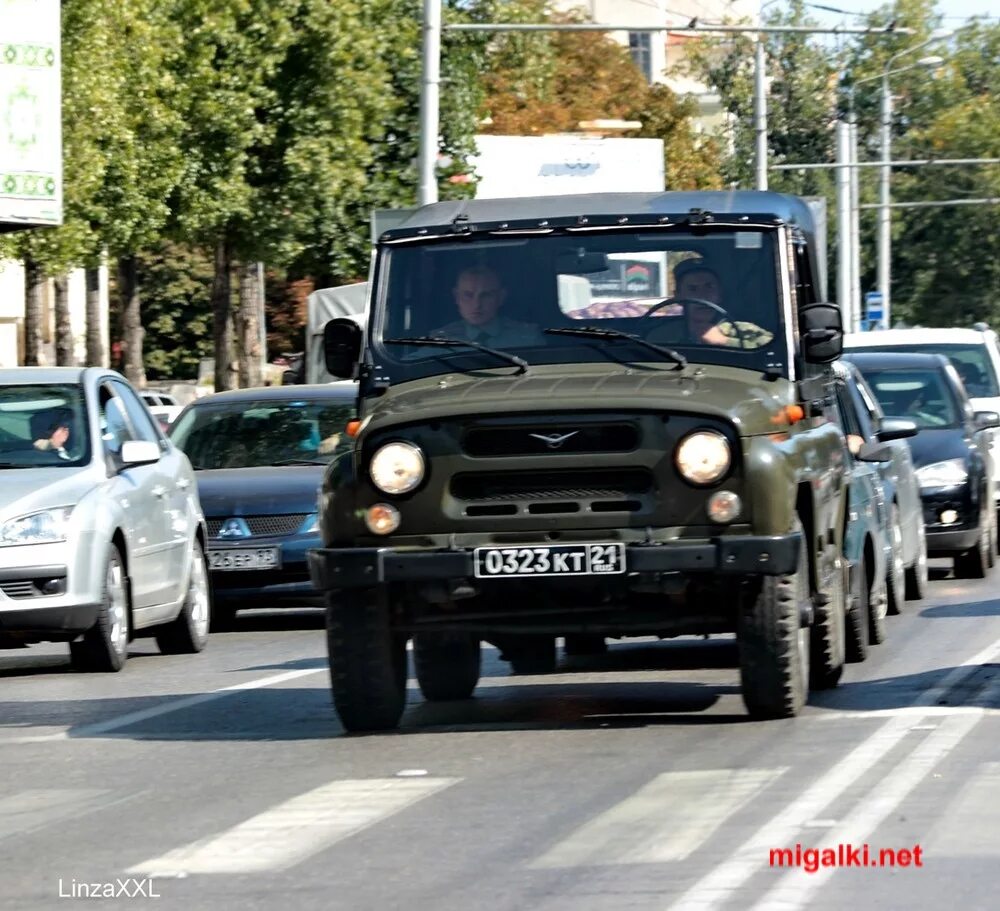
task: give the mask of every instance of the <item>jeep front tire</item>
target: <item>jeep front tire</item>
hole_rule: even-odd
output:
[[[332,698],[341,723],[348,732],[385,730],[397,727],[406,703],[407,673],[406,636],[392,630],[387,590],[382,587],[347,591],[333,590],[326,594],[326,624]]]

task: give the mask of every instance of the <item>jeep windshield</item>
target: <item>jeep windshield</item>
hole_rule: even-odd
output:
[[[522,359],[532,366],[589,363],[643,364],[647,369],[678,370],[678,362],[727,365],[761,372],[787,369],[787,348],[784,338],[776,232],[768,229],[676,226],[669,230],[647,229],[507,235],[494,232],[383,246],[376,279],[379,291],[372,327],[372,343],[381,372],[393,384],[430,375],[459,372],[510,374],[488,348]],[[416,339],[468,340],[474,345],[428,345]]]

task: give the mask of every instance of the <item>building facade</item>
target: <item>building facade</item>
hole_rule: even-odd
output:
[[[0,261],[0,369],[24,364],[25,275],[22,264],[15,260]],[[70,318],[74,342],[74,358],[76,366],[86,365],[86,271],[79,268],[70,273],[68,283]],[[55,305],[54,284],[50,279],[45,285],[42,304],[42,365],[55,365]],[[109,366],[109,298],[107,269],[102,266],[99,270],[100,310],[101,314],[102,364],[87,366]]]

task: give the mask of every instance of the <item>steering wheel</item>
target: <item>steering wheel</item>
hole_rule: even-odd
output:
[[[654,305],[639,319],[643,320],[648,319],[656,312],[666,307],[676,305],[680,305],[686,314],[688,306],[693,304],[706,307],[714,311],[718,314],[719,318],[716,322],[729,318],[728,312],[720,306],[707,300],[694,298],[677,298],[673,297],[665,299]]]

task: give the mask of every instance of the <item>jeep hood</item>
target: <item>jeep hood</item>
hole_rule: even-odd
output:
[[[533,366],[528,374],[519,376],[500,373],[485,375],[448,374],[397,385],[389,389],[381,398],[368,400],[366,433],[398,424],[466,415],[497,415],[505,413],[588,411],[668,411],[701,414],[731,421],[742,436],[768,434],[788,425],[781,410],[796,401],[795,385],[786,379],[766,379],[760,372],[712,365],[693,365],[680,372],[663,367],[626,369],[592,365],[554,366]]]

